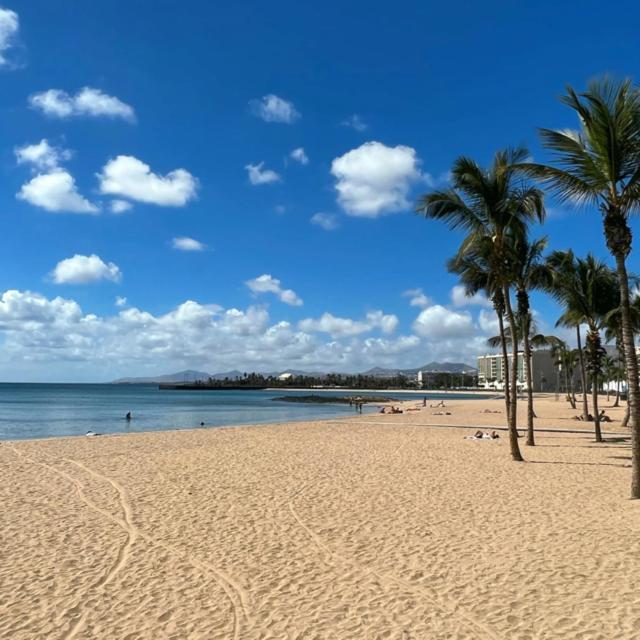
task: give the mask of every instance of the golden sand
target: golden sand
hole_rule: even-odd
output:
[[[429,423],[501,425],[503,420],[501,401],[453,400],[446,405],[452,416],[434,416],[431,408],[399,415],[368,415],[341,421],[1,443],[0,637],[15,639],[113,638],[328,639],[635,639],[640,635],[640,502],[629,501],[630,445],[619,436],[597,446],[590,434],[539,433],[536,448],[523,447],[527,464],[511,463],[506,442],[464,440],[472,429],[423,427]],[[576,413],[551,397],[536,403],[542,427],[591,429],[569,418]]]

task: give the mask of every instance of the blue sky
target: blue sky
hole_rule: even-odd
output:
[[[0,174],[0,230],[4,240],[0,263],[0,379],[93,381],[193,367],[213,372],[231,369],[365,370],[371,366],[413,366],[444,359],[472,362],[493,329],[491,312],[482,301],[465,301],[451,292],[456,282],[443,267],[460,239],[438,223],[422,220],[411,211],[419,194],[444,181],[452,161],[461,153],[486,163],[497,148],[523,142],[541,159],[535,127],[575,127],[573,116],[557,99],[567,83],[579,88],[596,75],[638,76],[637,28],[640,9],[630,2],[616,2],[616,29],[603,29],[602,3],[463,3],[398,2],[377,10],[369,3],[322,3],[94,2],[50,1],[0,2]],[[572,212],[549,203],[551,215],[543,230],[553,248],[570,248],[608,258],[596,211]],[[558,311],[546,298],[534,297],[541,328],[551,330]],[[630,268],[640,271],[633,255]]]

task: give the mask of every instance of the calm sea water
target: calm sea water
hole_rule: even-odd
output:
[[[310,420],[353,415],[356,411],[347,405],[332,405],[304,404],[273,401],[275,397],[286,395],[309,395],[312,391],[293,392],[287,391],[185,391],[159,390],[156,385],[60,384],[18,384],[0,383],[0,439],[18,439],[81,435],[90,430],[99,433],[117,433],[177,429],[198,427],[202,421],[208,427],[228,425]],[[400,392],[382,392],[375,394],[401,398],[407,395]],[[430,400],[449,397],[445,394],[425,393]],[[336,396],[354,395],[346,392],[330,392]],[[129,422],[124,418],[130,410],[134,418]],[[365,411],[375,411],[365,406]]]

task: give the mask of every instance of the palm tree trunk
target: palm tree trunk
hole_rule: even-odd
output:
[[[587,380],[585,364],[582,350],[580,326],[579,323],[576,327],[577,339],[577,346],[581,377],[582,392],[583,414],[583,420],[588,421],[589,412],[588,412],[587,389]]]
[[[592,376],[592,401],[594,414],[595,436],[595,441],[599,443],[603,442],[601,430],[599,413],[598,406],[598,376],[596,372]]]
[[[626,428],[628,425],[630,417],[630,406],[627,400],[627,404],[625,410],[625,414],[621,423],[621,426]]]
[[[496,313],[498,317],[499,333],[503,360],[503,367],[504,393],[506,412],[507,428],[509,425],[510,407],[511,409],[510,400],[509,380],[508,363],[507,343],[504,328],[504,321],[502,313],[496,310]]]
[[[632,499],[640,499],[640,392],[637,355],[635,350],[634,337],[631,319],[628,277],[626,266],[625,254],[616,250],[615,254],[616,266],[620,290],[621,321],[628,380],[628,401],[630,418],[632,426],[632,478],[631,495]]]
[[[508,418],[510,448],[513,461],[524,461],[518,444],[517,417],[517,354],[518,348],[517,329],[514,314],[511,304],[509,287],[504,284],[503,291],[506,311],[510,329],[513,357],[511,372],[511,387],[510,410]],[[504,363],[507,364],[507,359]]]
[[[521,321],[522,322],[523,342],[523,354],[524,360],[523,364],[526,368],[527,386],[527,432],[526,445],[531,446],[535,446],[534,427],[533,389],[532,373],[531,352],[529,340],[529,323],[527,317],[523,317]]]
[[[575,395],[572,388],[572,382],[570,382],[569,369],[567,365],[564,370],[567,398],[571,405],[572,409],[576,409]]]

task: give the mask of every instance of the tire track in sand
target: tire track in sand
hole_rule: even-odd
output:
[[[169,544],[156,539],[137,528],[133,523],[133,517],[130,504],[124,487],[114,479],[104,475],[76,460],[64,458],[66,462],[73,464],[97,479],[108,482],[117,492],[119,496],[120,505],[125,516],[125,522],[143,539],[153,545],[159,546],[173,555],[187,560],[189,564],[203,571],[213,573],[220,585],[225,591],[232,603],[234,610],[234,615],[237,620],[237,604],[233,595],[237,598],[245,621],[250,621],[248,597],[243,588],[230,576],[221,570]],[[234,638],[239,637],[239,624],[235,624],[236,632]]]
[[[117,525],[127,533],[127,540],[119,551],[115,564],[89,588],[86,593],[103,586],[113,579],[126,563],[131,545],[138,536],[151,544],[159,547],[206,573],[211,573],[225,593],[231,605],[233,614],[234,640],[240,639],[241,623],[238,613],[239,608],[246,622],[251,621],[248,614],[247,599],[244,590],[225,574],[213,566],[190,555],[173,546],[155,539],[139,529],[133,524],[131,508],[124,487],[112,479],[97,472],[76,461],[69,459],[60,459],[76,466],[96,478],[109,483],[118,493],[120,505],[124,518],[119,518],[99,506],[84,494],[84,485],[72,475],[47,463],[34,459],[18,449],[12,444],[8,444],[15,454],[31,463],[49,470],[72,483],[80,500],[89,508],[105,517]],[[87,613],[83,612],[63,635],[61,640],[72,640],[85,623]],[[68,608],[57,617],[62,621],[79,609],[81,604],[77,603],[73,606]],[[56,459],[51,454],[45,453],[51,458]]]

